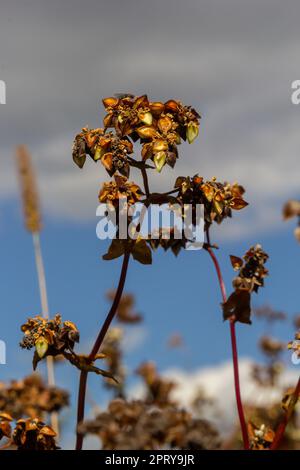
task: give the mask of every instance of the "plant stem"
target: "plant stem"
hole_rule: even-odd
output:
[[[122,267],[119,282],[115,296],[114,300],[107,316],[99,332],[98,336],[96,340],[89,356],[89,360],[92,362],[97,354],[101,346],[112,321],[116,313],[123,291],[126,279],[130,253],[126,252],[124,255]],[[81,371],[80,378],[78,397],[77,424],[77,428],[79,424],[83,421],[84,417],[85,401],[86,393],[87,375],[88,375],[87,371]],[[83,435],[79,433],[77,429],[76,450],[81,450],[83,442]]]
[[[49,307],[48,300],[46,279],[43,259],[39,232],[32,232],[37,273],[38,277],[39,288],[41,303],[42,312],[43,318],[48,319],[49,317]],[[48,384],[51,388],[55,386],[54,361],[52,356],[47,356],[46,360],[47,366],[47,370]],[[53,429],[58,436],[59,430],[58,415],[56,412],[52,412],[50,416]]]
[[[145,190],[145,191],[147,198],[149,197],[150,193],[149,187],[148,178],[147,172],[145,167],[141,168],[142,178],[143,176],[143,182]]]
[[[235,320],[231,318],[230,323],[230,332],[231,340],[232,354],[234,377],[235,393],[237,409],[240,423],[244,447],[245,450],[249,449],[249,440],[242,402],[240,389],[239,370],[238,355],[236,338],[235,325]],[[218,278],[219,283],[222,295],[223,303],[225,303],[227,299],[226,290],[220,267],[219,263],[209,243],[205,245],[206,252],[208,252],[214,264]]]
[[[274,439],[271,446],[271,450],[273,450],[277,449],[280,444],[281,441],[285,431],[287,425],[297,402],[300,394],[300,376],[299,378],[294,393],[292,396],[290,404],[285,414],[276,431]]]

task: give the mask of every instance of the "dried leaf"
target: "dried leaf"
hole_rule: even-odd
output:
[[[104,98],[102,101],[105,108],[111,107],[113,108],[117,106],[119,102],[119,99],[115,97],[107,97],[109,98]]]
[[[177,112],[179,108],[178,103],[174,100],[170,100],[166,102],[165,105],[166,110],[172,111],[173,112]]]
[[[251,324],[252,323],[250,319],[251,312],[250,301],[250,293],[245,290],[240,290],[238,289],[232,293],[229,297],[226,302],[222,304],[223,312],[223,316],[224,320],[228,319],[233,318],[237,321],[247,324]]]
[[[152,255],[151,250],[144,239],[138,239],[135,243],[133,248],[132,253],[133,258],[143,264],[152,264]]]
[[[145,124],[148,126],[151,126],[153,121],[153,118],[151,113],[149,112],[143,113],[145,112],[140,112],[139,115],[140,120]]]
[[[107,253],[101,257],[105,260],[111,260],[119,257],[123,255],[125,251],[125,247],[123,242],[122,241],[122,240],[117,239],[113,239],[111,244],[109,248]]]
[[[232,255],[230,255],[230,259],[232,266],[235,271],[239,270],[243,265],[243,260],[239,257]]]
[[[247,206],[249,204],[243,199],[238,197],[234,197],[230,202],[230,207],[235,210],[240,210]]]
[[[149,139],[154,138],[157,134],[157,133],[154,127],[148,126],[143,126],[137,129],[137,131],[141,138]]]
[[[111,172],[113,169],[113,154],[109,152],[110,153],[105,153],[101,159],[101,161],[103,165],[108,172]]]
[[[165,152],[161,151],[162,152],[157,152],[154,156],[153,160],[156,168],[158,172],[162,172],[161,171],[166,162],[166,160],[167,156]]]
[[[161,102],[152,102],[154,103],[150,103],[150,109],[153,114],[158,115],[162,113],[164,109],[164,104]]]
[[[195,122],[190,122],[187,127],[186,134],[187,139],[190,145],[191,144],[192,144],[197,137],[199,133],[199,128],[198,124],[194,123]]]
[[[153,152],[156,153],[162,151],[167,151],[168,149],[168,142],[163,139],[158,139],[154,141],[153,146]]]
[[[162,116],[158,121],[158,127],[161,132],[165,134],[166,134],[171,130],[172,126],[172,120],[167,116]]]

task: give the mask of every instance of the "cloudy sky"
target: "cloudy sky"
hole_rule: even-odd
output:
[[[106,250],[95,237],[97,194],[100,186],[107,178],[102,168],[90,161],[81,172],[72,162],[71,149],[74,136],[84,126],[99,127],[103,113],[101,98],[117,92],[147,93],[152,100],[178,98],[198,109],[202,116],[199,138],[192,146],[182,144],[180,159],[174,171],[166,168],[161,175],[151,175],[151,186],[157,190],[171,187],[177,175],[192,175],[198,172],[206,178],[216,176],[222,180],[238,181],[246,187],[249,207],[214,234],[223,249],[220,253],[229,290],[232,276],[227,254],[241,255],[251,243],[261,242],[271,255],[269,266],[272,276],[265,289],[256,300],[257,304],[268,303],[293,315],[298,309],[299,249],[292,235],[293,224],[282,224],[281,208],[286,199],[299,197],[300,106],[291,104],[291,82],[300,78],[299,57],[300,44],[299,25],[300,5],[297,0],[153,0],[149,2],[142,0],[52,0],[2,0],[0,10],[0,77],[7,85],[7,103],[0,106],[0,192],[1,314],[5,320],[0,335],[7,341],[10,363],[0,371],[7,378],[24,370],[29,371],[30,356],[15,352],[17,341],[16,324],[31,314],[40,312],[30,238],[23,230],[14,162],[14,149],[17,144],[26,144],[31,150],[37,170],[45,220],[43,240],[52,312],[58,311],[77,322],[82,332],[84,350],[94,332],[99,313],[104,316],[108,304],[102,300],[105,291],[115,285],[120,262],[102,262],[99,257]],[[220,319],[218,293],[212,269],[204,253],[198,255],[185,253],[177,261],[170,256],[157,255],[151,269],[132,264],[127,288],[137,294],[138,307],[146,316],[145,327],[130,338],[140,349],[129,352],[129,362],[134,366],[142,358],[154,358],[164,367],[176,366],[191,367],[217,363],[230,355],[226,326]],[[189,358],[167,356],[164,343],[172,330],[182,332],[189,344]],[[240,328],[242,354],[255,355],[256,341],[261,325]],[[286,340],[291,332],[280,330]],[[181,312],[189,312],[188,320]]]
[[[96,171],[92,162],[83,175],[70,162],[70,150],[73,136],[83,125],[98,126],[103,115],[99,98],[121,91],[129,91],[137,94],[147,92],[152,99],[179,98],[197,108],[203,116],[200,137],[191,148],[182,148],[183,155],[174,172],[167,171],[159,178],[155,175],[153,185],[158,188],[174,181],[175,174],[199,172],[205,176],[241,181],[247,188],[250,202],[257,203],[232,231],[242,231],[250,217],[252,230],[269,230],[281,221],[277,205],[298,191],[298,136],[300,108],[291,104],[291,82],[299,77],[299,52],[298,15],[300,8],[298,1],[257,0],[251,1],[189,0],[185,2],[161,0],[146,2],[136,0],[88,1],[13,1],[2,1],[0,25],[0,78],[7,83],[7,105],[0,108],[1,127],[0,132],[1,164],[0,189],[2,197],[13,197],[16,190],[11,157],[14,144],[24,142],[30,146],[37,163],[46,209],[55,215],[80,219],[94,217],[95,198],[92,190],[105,176],[100,166]]]

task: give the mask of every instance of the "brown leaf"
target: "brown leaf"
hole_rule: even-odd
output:
[[[152,255],[151,250],[144,239],[138,239],[135,243],[133,248],[132,253],[133,258],[143,264],[152,264]]]
[[[148,100],[147,95],[143,95],[137,98],[136,99],[134,104],[135,108],[144,107],[148,107],[149,103]]]
[[[230,255],[230,259],[233,269],[237,271],[238,270],[243,266],[243,260],[239,257],[232,255]]]
[[[229,297],[226,302],[222,304],[223,312],[223,316],[224,320],[228,319],[233,318],[237,321],[247,324],[251,324],[252,323],[250,319],[251,312],[250,301],[250,293],[246,290],[238,289],[232,293]]]
[[[162,113],[164,109],[164,104],[161,102],[153,102],[151,103],[150,104],[150,109],[153,114],[158,115]]]
[[[40,431],[41,434],[48,436],[55,437],[57,435],[55,431],[50,427],[48,426],[43,426]]]
[[[171,130],[172,126],[172,120],[167,116],[163,116],[165,117],[161,117],[158,121],[158,127],[160,131],[166,134]]]
[[[248,204],[245,200],[241,198],[236,197],[232,199],[230,203],[230,207],[235,210],[240,210],[247,206]]]
[[[168,149],[168,144],[166,140],[162,139],[158,139],[154,141],[153,146],[153,152],[156,153],[162,151],[167,151]]]
[[[107,253],[101,257],[105,260],[111,260],[119,257],[123,255],[125,251],[125,247],[122,241],[122,240],[117,239],[113,239],[111,244],[109,248]]]
[[[165,103],[165,108],[170,111],[175,112],[177,112],[179,107],[178,108],[178,103],[174,100],[170,100]]]
[[[101,157],[101,161],[103,165],[108,172],[111,172],[113,168],[113,154],[109,152],[109,153],[104,154],[102,158]]]
[[[113,108],[117,106],[119,102],[119,99],[115,97],[107,97],[109,98],[104,98],[102,101],[105,108],[111,107]]]
[[[154,127],[148,126],[143,126],[139,128],[138,127],[137,131],[140,137],[145,139],[154,138],[157,134],[157,133]]]

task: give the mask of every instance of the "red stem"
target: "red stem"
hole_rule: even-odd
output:
[[[299,378],[294,393],[291,399],[291,403],[281,422],[278,426],[274,439],[271,446],[271,450],[273,450],[277,449],[280,443],[283,436],[293,410],[298,400],[300,393],[300,376]]]
[[[130,253],[125,253],[124,255],[122,267],[119,282],[113,303],[100,331],[89,356],[89,360],[92,362],[97,354],[101,346],[112,321],[117,311],[118,306],[122,295],[125,283],[128,266],[129,261]],[[88,375],[87,371],[81,371],[80,378],[78,397],[77,422],[77,428],[79,424],[83,421],[84,417],[85,401],[86,393],[87,375]],[[79,433],[77,429],[76,450],[81,450],[83,443],[83,435]]]
[[[232,352],[234,378],[235,392],[237,409],[240,423],[244,447],[245,451],[249,449],[249,440],[242,402],[240,389],[239,370],[238,355],[236,337],[235,324],[235,320],[231,318],[230,323],[230,329]],[[227,299],[226,290],[219,263],[213,251],[209,245],[206,245],[205,248],[209,254],[214,264],[218,278],[219,283],[222,295],[223,303],[225,303]]]
[[[150,193],[149,185],[148,181],[148,177],[147,172],[145,167],[143,167],[142,169],[141,167],[141,172],[143,180],[144,187],[147,198],[149,197]]]

